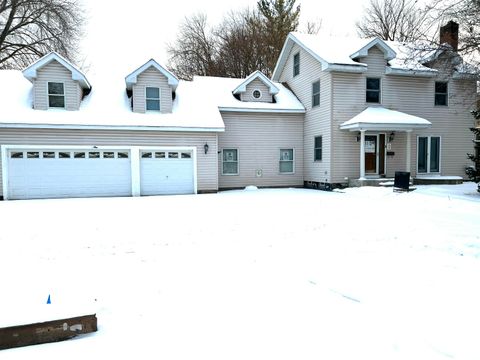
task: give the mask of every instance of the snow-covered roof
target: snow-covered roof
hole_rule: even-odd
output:
[[[341,124],[339,129],[352,131],[367,130],[386,130],[391,131],[396,130],[400,131],[403,130],[407,130],[427,128],[431,126],[431,122],[425,119],[401,112],[388,109],[383,107],[378,106],[376,107],[369,107],[351,119]]]
[[[361,63],[361,59],[367,55],[370,48],[375,47],[380,49],[384,54],[385,59],[389,62],[386,72],[398,75],[408,75],[433,76],[438,72],[423,65],[419,58],[414,57],[408,45],[392,41],[387,41],[377,38],[339,37],[307,34],[293,32],[288,35],[272,76],[272,80],[278,80],[285,65],[288,56],[295,43],[320,62],[323,71],[365,72],[367,68],[367,64]]]
[[[28,80],[33,81],[37,76],[37,70],[43,67],[53,61],[57,61],[61,64],[72,73],[72,80],[78,81],[82,87],[82,88],[87,89],[92,88],[86,77],[79,69],[64,58],[56,52],[51,52],[44,56],[23,70],[23,74]]]
[[[168,85],[170,85],[175,91],[177,87],[179,82],[177,77],[172,73],[163,67],[157,62],[153,59],[151,59],[134,71],[127,76],[126,76],[125,80],[127,87],[127,89],[131,89],[133,85],[137,83],[137,77],[146,70],[151,67],[153,67],[156,69],[166,77],[168,81]]]
[[[172,112],[167,114],[153,113],[134,113],[131,108],[131,102],[126,93],[124,78],[121,74],[130,64],[118,64],[114,67],[97,66],[91,77],[93,86],[91,92],[84,98],[78,111],[69,111],[61,109],[33,110],[33,86],[23,75],[21,71],[13,70],[0,70],[0,83],[9,85],[0,87],[0,127],[57,128],[79,128],[175,131],[224,131],[224,124],[220,111],[272,112],[293,112],[302,113],[306,110],[293,93],[281,84],[272,83],[278,90],[275,103],[243,102],[236,99],[232,93],[245,79],[205,77],[195,77],[194,81],[178,81]]]
[[[198,91],[205,91],[211,94],[210,96],[214,98],[219,110],[223,111],[254,112],[300,113],[304,113],[305,109],[302,104],[292,92],[280,83],[273,82],[273,85],[278,89],[278,93],[274,97],[275,103],[261,102],[248,102],[239,100],[232,95],[232,90],[238,87],[245,80],[241,79],[214,77],[195,76],[193,82]]]
[[[270,95],[274,95],[278,94],[279,90],[272,82],[271,80],[266,77],[263,73],[257,70],[250,75],[238,86],[233,90],[233,94],[237,94],[246,92],[246,87],[253,81],[257,79],[258,79],[266,85],[269,89],[269,91]]]

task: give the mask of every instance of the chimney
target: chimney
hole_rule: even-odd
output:
[[[447,24],[440,28],[440,44],[448,43],[448,44],[452,46],[453,50],[456,51],[458,50],[458,33],[459,27],[458,23],[457,23],[453,21],[449,21]]]

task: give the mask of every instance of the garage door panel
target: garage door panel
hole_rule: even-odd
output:
[[[8,164],[8,184],[9,198],[14,199],[44,198],[79,197],[106,196],[131,196],[131,176],[130,157],[125,159],[116,158],[112,159],[97,158],[93,159],[87,158],[74,158],[72,154],[71,158],[60,158],[57,150],[55,158],[29,158],[25,156],[21,158],[13,158],[9,155]],[[41,152],[46,150],[29,150],[28,152]],[[70,152],[79,151],[72,149],[60,150]]]
[[[167,153],[165,158],[147,157],[143,157],[149,155],[142,152],[141,163],[141,195],[153,195],[176,194],[190,194],[194,193],[193,160],[190,153],[190,158],[182,158],[180,152],[178,158],[170,158]]]

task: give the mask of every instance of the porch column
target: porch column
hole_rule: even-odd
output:
[[[407,138],[406,141],[406,164],[405,171],[407,172],[411,172],[411,136],[412,130],[407,130],[406,133]]]
[[[365,180],[365,130],[360,130],[361,135],[360,144],[360,180]]]

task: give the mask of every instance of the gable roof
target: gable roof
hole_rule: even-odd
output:
[[[131,89],[133,84],[136,84],[138,75],[139,75],[152,66],[156,69],[166,77],[168,81],[168,85],[170,85],[175,91],[179,83],[179,80],[174,74],[167,70],[158,63],[153,58],[148,61],[130,74],[124,78],[127,86],[127,89]]]
[[[253,81],[257,79],[264,83],[269,89],[269,93],[272,95],[276,95],[279,91],[278,87],[275,86],[272,81],[266,77],[263,73],[257,70],[250,75],[233,90],[233,94],[237,94],[246,92],[246,87]]]
[[[422,60],[412,55],[407,45],[392,41],[385,41],[379,38],[333,37],[329,36],[305,34],[293,32],[288,35],[272,76],[273,80],[278,81],[292,48],[296,44],[314,58],[320,62],[323,71],[362,72],[367,71],[367,65],[358,61],[367,56],[370,49],[376,47],[384,53],[384,57],[388,64],[386,71],[388,73],[394,73],[398,75],[433,76],[438,72],[436,70],[423,66]]]
[[[37,77],[37,70],[38,70],[47,65],[53,61],[57,61],[58,62],[72,73],[72,80],[77,80],[84,89],[90,89],[91,86],[86,77],[78,68],[71,63],[56,52],[51,52],[44,56],[26,68],[22,72],[24,77],[31,81]]]

